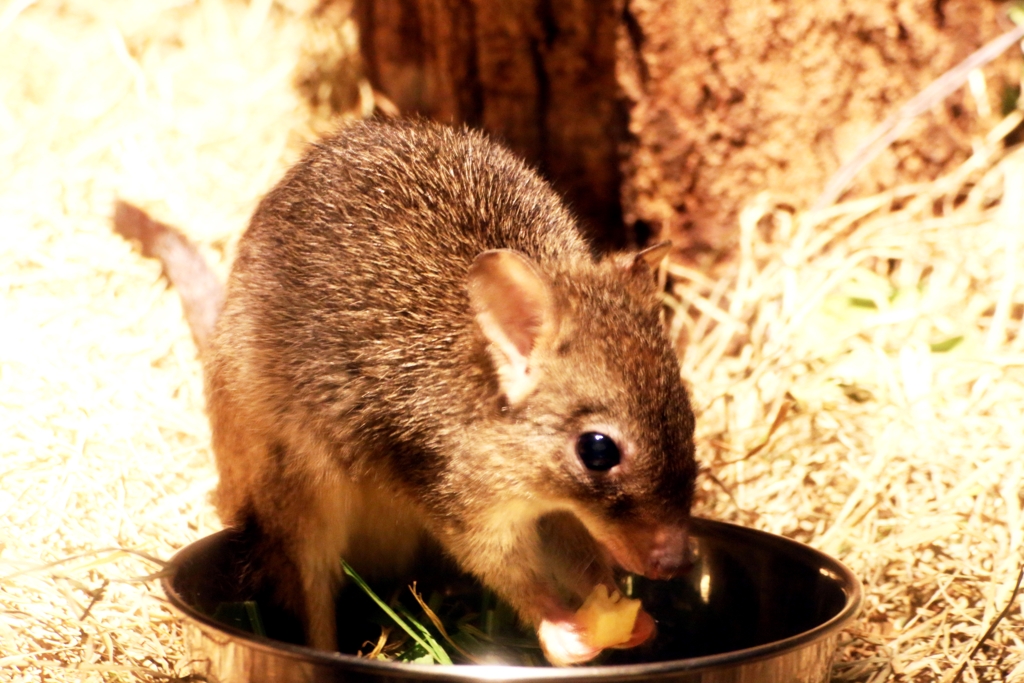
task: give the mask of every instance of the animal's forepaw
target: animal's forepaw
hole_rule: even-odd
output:
[[[586,632],[576,623],[571,619],[564,619],[553,621],[545,619],[540,624],[538,628],[538,637],[546,658],[555,666],[566,666],[583,663],[592,659],[600,653],[602,649],[586,643]]]
[[[548,661],[557,666],[567,666],[584,663],[593,659],[602,651],[602,647],[590,644],[587,629],[573,616],[555,620],[543,620],[538,628],[538,636],[541,646]],[[625,649],[637,646],[651,638],[656,630],[654,620],[646,611],[640,610],[635,621],[632,634],[628,640],[622,643],[612,646],[616,649]]]

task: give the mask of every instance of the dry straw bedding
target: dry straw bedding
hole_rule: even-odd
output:
[[[298,7],[257,0],[38,2],[9,0],[0,10],[0,406],[0,680],[107,680],[185,676],[190,672],[177,627],[151,577],[175,550],[219,527],[207,497],[214,480],[201,395],[199,369],[177,300],[151,264],[110,234],[109,213],[115,194],[134,200],[189,232],[222,274],[253,204],[301,149],[310,117],[290,84],[304,30]],[[837,555],[862,577],[867,591],[862,619],[843,636],[837,680],[949,680],[1009,602],[1022,558],[1024,314],[1024,150],[1003,149],[997,125],[967,165],[938,182],[844,204],[820,214],[794,213],[765,196],[754,200],[741,219],[741,255],[735,269],[714,280],[676,265],[668,267],[668,317],[700,415],[700,513],[790,536]],[[1024,681],[1024,598],[1018,597],[962,673],[964,681]]]

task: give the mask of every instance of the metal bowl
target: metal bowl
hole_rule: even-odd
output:
[[[574,668],[473,665],[433,666],[379,661],[321,651],[275,639],[259,637],[210,616],[218,603],[252,598],[239,593],[248,560],[240,559],[240,540],[228,529],[197,541],[176,554],[162,584],[172,606],[183,617],[185,637],[198,672],[214,683],[365,681],[632,681],[651,680],[696,683],[796,682],[817,683],[828,681],[839,632],[855,615],[862,599],[858,579],[839,561],[797,542],[767,533],[710,520],[694,519],[691,531],[695,561],[689,574],[670,581],[635,581],[634,592],[658,623],[658,634],[653,643],[629,651],[614,651],[601,664]]]

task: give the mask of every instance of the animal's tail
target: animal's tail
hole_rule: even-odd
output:
[[[224,289],[222,284],[193,244],[175,228],[152,219],[146,212],[121,200],[116,201],[113,219],[114,230],[126,239],[137,241],[144,256],[159,259],[163,266],[164,273],[181,297],[184,312],[195,342],[201,353],[205,351],[224,302]]]

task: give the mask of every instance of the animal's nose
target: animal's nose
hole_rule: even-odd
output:
[[[673,526],[660,529],[655,533],[652,546],[647,559],[647,570],[645,574],[648,578],[657,579],[669,579],[680,575],[688,571],[693,564],[685,527],[677,527]]]
[[[685,574],[692,566],[692,562],[686,557],[677,557],[655,556],[651,558],[646,574],[647,578],[656,579],[670,579]]]

